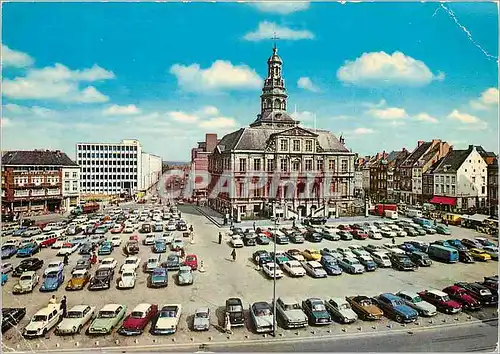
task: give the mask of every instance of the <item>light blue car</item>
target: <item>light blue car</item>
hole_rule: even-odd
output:
[[[40,288],[40,292],[45,292],[56,291],[64,282],[64,278],[65,278],[63,273],[62,270],[56,270],[49,272],[46,276]]]
[[[2,286],[6,283],[8,279],[8,275],[6,274],[2,274],[1,283]]]

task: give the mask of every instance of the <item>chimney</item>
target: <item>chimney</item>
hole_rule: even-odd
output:
[[[206,148],[205,146],[206,152],[208,152],[212,153],[217,145],[217,134],[209,133],[208,134],[207,132],[205,142],[206,140]]]
[[[419,147],[425,142],[423,140],[419,140],[418,143],[418,147]]]
[[[441,143],[441,140],[439,139],[433,139],[432,142],[432,146],[437,145],[435,144]]]
[[[470,151],[474,150],[474,145],[469,145],[468,150]]]
[[[402,152],[407,152],[406,148],[404,146],[402,149]]]

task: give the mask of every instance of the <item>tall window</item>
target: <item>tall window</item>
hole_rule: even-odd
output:
[[[285,139],[281,140],[280,141],[280,150],[283,151],[288,151],[288,140],[283,140]]]
[[[300,140],[293,140],[293,151],[300,151]]]
[[[254,170],[256,171],[260,171],[261,169],[261,160],[259,159],[254,159]]]
[[[331,171],[335,171],[335,160],[329,160],[329,170]]]
[[[305,151],[310,152],[314,151],[313,150],[312,145],[312,140],[306,140],[305,143]]]
[[[317,162],[316,170],[319,171],[323,171],[323,160],[317,160],[316,164]]]
[[[240,164],[240,172],[246,172],[246,159],[241,159],[239,160]]]
[[[282,172],[287,172],[288,168],[288,161],[285,159],[281,159],[280,162],[280,168]]]
[[[341,163],[341,170],[344,174],[345,173],[348,171],[348,161],[346,160],[342,160]]]
[[[296,161],[292,162],[292,170],[295,171],[299,171],[300,169],[300,163],[299,161]]]
[[[268,159],[267,162],[267,171],[273,171],[274,169],[274,160],[272,159]]]
[[[307,171],[311,171],[312,169],[312,160],[308,159],[309,160],[305,160],[305,170]]]

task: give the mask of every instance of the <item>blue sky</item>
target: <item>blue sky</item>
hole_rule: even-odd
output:
[[[2,125],[3,149],[53,148],[63,150],[73,157],[76,141],[113,142],[128,138],[139,138],[145,149],[168,160],[188,160],[191,148],[209,132],[224,134],[250,124],[259,112],[259,97],[273,43],[270,37],[277,32],[279,54],[284,61],[283,72],[289,96],[288,107],[305,126],[326,129],[345,136],[347,146],[363,155],[403,148],[414,149],[418,140],[443,139],[460,148],[472,144],[483,145],[486,149],[498,152],[498,11],[495,3],[398,3],[269,3],[3,3],[2,39],[3,80]]]

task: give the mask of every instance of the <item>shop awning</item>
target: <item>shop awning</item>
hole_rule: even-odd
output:
[[[456,198],[440,196],[434,196],[430,201],[430,203],[435,204],[440,204],[454,206],[456,205]]]

